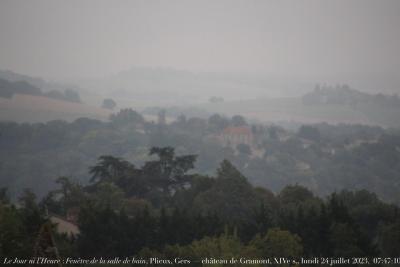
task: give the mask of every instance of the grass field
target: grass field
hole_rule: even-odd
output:
[[[39,96],[21,95],[14,95],[12,99],[0,98],[0,120],[3,121],[30,122],[42,122],[59,119],[68,121],[72,121],[80,117],[86,117],[95,119],[106,120],[112,111],[104,109],[83,104],[62,101]]]

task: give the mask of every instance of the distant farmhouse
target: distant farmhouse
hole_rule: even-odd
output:
[[[220,136],[220,138],[222,141],[223,145],[228,146],[233,146],[235,147],[240,144],[245,144],[251,146],[253,143],[254,138],[252,133],[251,128],[242,126],[243,127],[228,127],[223,130]]]

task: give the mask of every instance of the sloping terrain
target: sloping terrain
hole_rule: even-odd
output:
[[[109,110],[103,109],[86,105],[85,104],[62,101],[41,96],[22,95],[16,94],[10,99],[0,98],[0,120],[3,121],[30,122],[43,122],[53,120],[61,120],[72,121],[81,117],[85,117],[102,120],[106,120],[112,112]]]

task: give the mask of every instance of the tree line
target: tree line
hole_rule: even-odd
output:
[[[63,216],[72,208],[79,208],[78,225],[81,233],[76,236],[56,234],[56,242],[61,257],[126,257],[147,258],[154,255],[163,258],[182,258],[192,260],[193,265],[202,265],[195,260],[206,257],[226,258],[241,257],[252,259],[278,256],[293,257],[370,257],[374,256],[393,257],[400,253],[400,219],[398,207],[381,201],[375,194],[365,190],[336,192],[322,199],[301,185],[288,185],[276,194],[265,188],[251,185],[245,176],[227,159],[221,162],[215,175],[203,175],[193,172],[196,155],[177,155],[172,147],[154,147],[148,152],[153,159],[138,167],[124,159],[103,155],[94,166],[90,168],[91,182],[84,186],[66,177],[57,178],[58,188],[50,192],[39,202],[31,191],[26,189],[20,197],[18,206],[9,202],[5,188],[0,193],[0,257],[26,257],[32,254],[33,244],[40,228],[46,220],[45,211]]]

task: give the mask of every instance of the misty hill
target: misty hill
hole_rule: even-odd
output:
[[[285,80],[281,78],[264,75],[236,73],[209,73],[203,72],[197,73],[165,68],[132,68],[132,69],[112,75],[103,79],[84,83],[85,88],[90,88],[94,92],[101,92],[102,97],[114,98],[120,107],[132,107],[143,110],[147,114],[156,115],[160,109],[166,109],[168,115],[177,117],[181,114],[189,114],[194,116],[205,117],[213,113],[225,114],[229,116],[240,114],[249,118],[263,122],[286,123],[316,123],[320,122],[339,123],[350,123],[374,125],[385,127],[400,127],[398,97],[379,94],[375,95],[352,89],[348,86],[341,86],[320,88],[320,92],[311,91],[312,84],[292,79]],[[223,101],[210,101],[213,99],[220,99]],[[320,99],[313,102],[313,98]]]
[[[333,123],[344,123],[374,125],[378,125],[384,127],[392,127],[396,128],[400,127],[400,100],[397,95],[371,94],[365,93],[351,88],[347,86],[340,86],[336,87],[318,87],[313,91],[303,95],[302,97],[263,98],[250,100],[228,101],[221,103],[210,103],[196,107],[212,112],[223,113],[229,115],[238,114],[264,122],[285,123],[283,122],[312,123],[324,122]]]
[[[400,99],[397,94],[387,95],[381,93],[377,94],[370,94],[353,89],[346,85],[332,87],[332,86],[322,86],[317,85],[313,91],[303,96],[302,100],[305,105],[312,106],[322,106],[324,107],[337,106],[341,108],[350,109],[356,112],[358,112],[366,116],[371,123],[388,127],[400,127]]]
[[[72,121],[82,117],[87,117],[102,120],[107,120],[111,112],[109,110],[91,106],[81,103],[69,102],[42,96],[20,94],[16,94],[11,99],[0,97],[0,121],[9,121],[34,123],[37,122],[46,122],[54,120],[59,120]]]
[[[257,95],[267,96],[300,95],[305,92],[310,85],[286,80],[279,77],[255,74],[235,73],[194,72],[178,70],[170,68],[155,68],[135,67],[128,70],[117,73],[101,79],[79,82],[82,87],[93,92],[101,93],[103,98],[110,97],[114,99],[123,107],[138,107],[142,108],[156,105],[165,106],[175,105],[175,106],[196,104],[208,102],[211,96],[221,97],[228,101],[244,99],[250,99]]]
[[[39,88],[44,92],[48,92],[54,90],[60,91],[64,91],[67,89],[71,89],[76,91],[80,91],[81,89],[77,86],[74,84],[67,84],[56,82],[52,82],[44,80],[43,78],[35,77],[30,76],[18,73],[8,70],[0,70],[0,79],[2,79],[6,80],[10,82],[24,81],[35,87]]]
[[[12,98],[14,94],[18,94],[37,95],[42,95],[42,93],[40,89],[32,85],[25,81],[22,81],[10,82],[6,80],[2,79],[0,79],[0,97],[7,98]]]
[[[399,111],[400,101],[396,95],[371,94],[353,89],[348,86],[320,86],[311,91],[312,85],[294,81],[284,82],[280,78],[257,75],[222,73],[197,73],[165,68],[132,68],[132,69],[109,76],[102,79],[81,81],[79,90],[88,106],[84,105],[71,107],[69,114],[75,113],[80,115],[68,116],[63,116],[64,111],[57,110],[57,105],[52,105],[55,109],[48,110],[54,114],[50,117],[43,113],[46,119],[41,114],[37,116],[33,113],[24,113],[25,108],[16,103],[8,103],[7,106],[13,105],[13,112],[19,113],[17,121],[28,121],[32,118],[36,121],[46,121],[53,119],[64,119],[70,121],[82,116],[99,119],[106,119],[105,112],[101,109],[87,111],[93,107],[99,107],[104,99],[110,98],[117,103],[118,108],[133,108],[137,110],[143,110],[145,114],[154,116],[162,109],[167,109],[167,116],[176,117],[182,114],[204,118],[214,113],[224,114],[228,116],[239,114],[256,121],[284,124],[319,123],[319,122],[376,125],[384,127],[400,127]],[[70,88],[63,93],[54,89],[48,89],[53,85],[41,79],[18,74],[8,71],[0,71],[0,77],[6,77],[9,82],[2,80],[3,84],[0,94],[8,98],[14,91],[27,92],[33,96],[44,96],[60,100],[68,99],[75,94]],[[2,115],[2,120],[14,120],[15,116]],[[46,90],[37,86],[39,84],[47,88]],[[4,108],[4,99],[0,108]]]
[[[62,92],[56,90],[52,90],[48,92],[42,92],[42,90],[32,85],[26,81],[19,81],[11,82],[4,79],[0,79],[0,97],[8,98],[12,98],[15,94],[19,94],[37,96],[42,96],[64,101],[71,102],[79,103],[81,102],[80,98],[79,93],[71,89],[66,89]]]
[[[347,85],[328,86],[324,85],[324,86],[317,85],[313,91],[304,95],[302,98],[304,104],[309,105],[327,104],[325,105],[334,104],[348,106],[356,109],[359,105],[367,104],[377,106],[384,108],[389,108],[400,109],[400,99],[397,94],[392,95],[378,94],[370,94],[359,91],[351,88]]]
[[[80,94],[74,89],[55,84],[57,87],[52,87],[54,83],[49,83],[41,79],[19,74],[9,71],[0,71],[0,120],[5,121],[30,122],[42,122],[59,119],[72,121],[80,117],[87,117],[104,120],[108,118],[110,112],[106,110],[88,105],[81,102]],[[48,89],[44,90],[38,86],[43,86]]]
[[[63,93],[57,90],[43,91],[38,87],[29,82],[41,82],[41,79],[32,78],[28,76],[20,75],[10,72],[1,72],[1,74],[6,73],[8,79],[27,79],[27,81],[23,80],[11,81],[0,78],[0,121],[31,122],[42,122],[60,119],[72,121],[80,117],[87,117],[104,120],[110,115],[109,111],[99,108],[89,106],[81,103],[80,96],[78,92],[72,89],[65,89]]]

